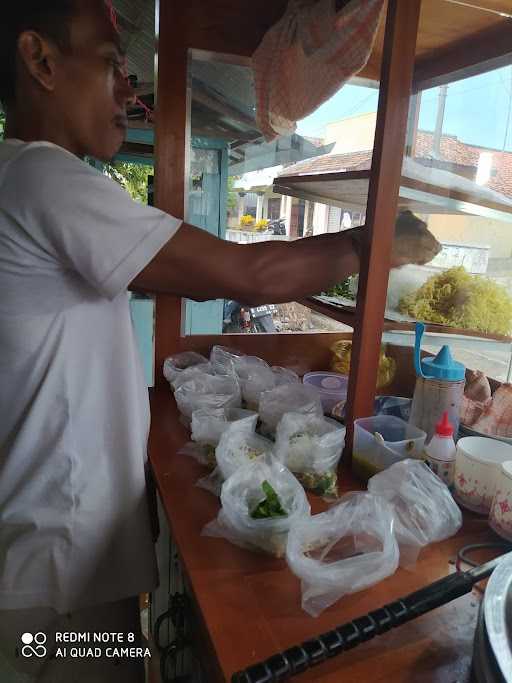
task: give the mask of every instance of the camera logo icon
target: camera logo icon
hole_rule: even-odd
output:
[[[40,658],[46,657],[47,649],[45,646],[47,640],[47,636],[42,632],[38,632],[34,634],[28,632],[21,635],[21,641],[23,644],[21,651],[22,657],[30,658],[33,656]]]

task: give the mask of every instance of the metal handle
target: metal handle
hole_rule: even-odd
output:
[[[511,554],[507,554],[467,572],[459,572],[443,578],[423,588],[352,621],[338,627],[315,638],[277,654],[232,676],[232,683],[276,683],[283,681],[368,640],[470,592],[475,583],[489,576],[502,559]]]

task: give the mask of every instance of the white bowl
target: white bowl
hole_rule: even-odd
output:
[[[466,437],[458,440],[457,447],[454,488],[454,494],[457,501],[470,510],[482,514],[488,515],[496,490],[501,464],[512,459],[512,446],[497,440],[486,437]]]

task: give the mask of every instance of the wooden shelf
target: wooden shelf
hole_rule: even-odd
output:
[[[434,184],[414,177],[402,176],[400,184],[398,204],[400,209],[408,209],[416,213],[475,215],[512,222],[512,199],[503,196],[503,202],[499,201],[500,196],[497,192],[489,191],[461,177],[442,170],[444,181],[452,175],[454,183],[458,183],[466,187],[448,187]],[[274,181],[273,190],[277,193],[324,204],[332,205],[351,210],[366,211],[371,171],[362,170],[277,177]],[[425,177],[432,173],[432,169],[425,167]],[[421,171],[421,164],[415,163],[415,172]]]
[[[356,314],[356,306],[350,307],[340,304],[328,303],[316,297],[309,297],[300,301],[299,303],[319,313],[353,328],[355,326]],[[430,323],[425,323],[426,332],[441,334],[446,334],[481,338],[499,342],[512,342],[512,337],[497,334],[485,333],[478,331],[459,328],[454,328],[438,324]],[[411,331],[415,330],[415,321],[400,321],[384,318],[384,330]]]
[[[448,574],[458,549],[467,544],[491,541],[494,537],[484,518],[465,512],[463,528],[454,537],[424,548],[413,571],[399,569],[393,576],[363,591],[345,596],[314,620],[301,609],[300,582],[289,570],[285,561],[239,548],[222,539],[202,536],[201,529],[219,513],[218,498],[194,485],[207,471],[191,458],[178,454],[179,449],[189,440],[189,434],[179,421],[175,403],[168,389],[152,391],[152,420],[150,438],[150,462],[172,537],[177,547],[198,627],[193,632],[194,646],[202,661],[210,683],[223,683],[230,680],[233,673],[370,611]],[[393,631],[302,674],[299,681],[321,683],[371,681],[375,683],[423,681],[469,680],[474,627],[479,603],[472,594],[412,621],[405,629]],[[340,488],[342,493],[361,489],[348,470],[340,471]],[[327,505],[319,497],[309,495],[313,513],[324,511]],[[483,561],[491,556],[476,556]]]

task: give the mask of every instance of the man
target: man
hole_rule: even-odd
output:
[[[82,161],[84,155],[107,161],[117,153],[127,129],[126,109],[135,97],[124,75],[122,51],[103,0],[12,0],[4,10],[0,30],[0,98],[6,112],[6,141],[0,145],[0,622],[0,653],[8,670],[25,671],[38,681],[140,682],[144,679],[141,660],[38,658],[23,646],[36,647],[29,634],[44,634],[49,655],[53,653],[52,634],[63,631],[120,633],[139,641],[137,595],[157,586],[157,570],[145,494],[146,445],[149,422],[148,402],[130,321],[126,288],[171,293],[196,299],[229,298],[253,304],[288,301],[325,289],[358,270],[359,231],[297,241],[244,246],[223,242],[154,208],[137,205],[121,188]],[[417,253],[416,262],[430,261],[440,247],[425,229],[420,236],[397,240],[393,265],[410,262],[409,253]]]

